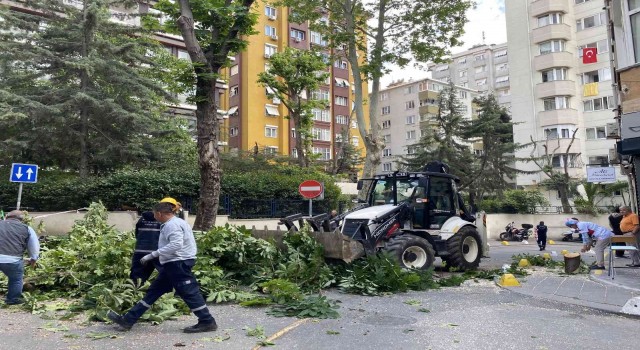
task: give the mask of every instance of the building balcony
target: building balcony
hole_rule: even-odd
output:
[[[487,78],[488,74],[488,73],[486,70],[481,72],[476,72],[474,75],[474,79],[476,80],[478,79]]]
[[[509,75],[509,69],[507,68],[505,69],[496,70],[494,73],[495,76],[504,76]]]
[[[485,58],[486,59],[481,59],[475,60],[477,59],[473,58],[473,67],[477,67],[488,64],[488,60]]]
[[[493,63],[496,64],[508,62],[508,55],[503,55],[505,56],[494,57],[493,59]]]
[[[576,109],[558,109],[560,110],[542,111],[538,112],[538,122],[540,127],[543,127],[555,125],[578,125],[579,121],[578,112]]]
[[[500,104],[502,104],[511,103],[512,99],[511,100],[511,95],[502,95],[497,97],[499,105]]]
[[[574,80],[557,80],[548,82],[540,83],[535,86],[535,92],[537,98],[542,98],[554,96],[576,96],[576,88]]]
[[[546,145],[548,150],[548,154],[552,154],[559,155],[566,153],[570,143],[571,143],[572,139],[570,138],[563,138],[544,140],[539,140],[537,148],[539,149],[538,154],[543,155],[545,151],[543,146]],[[576,137],[574,142],[572,143],[568,153],[573,154],[577,154],[582,153],[580,142],[580,138]]]
[[[536,17],[551,12],[559,12],[568,13],[569,9],[568,1],[566,0],[558,1],[560,0],[538,0],[531,3],[529,12],[531,16]]]
[[[541,55],[535,56],[533,60],[534,64],[534,70],[540,71],[551,68],[556,67],[573,67],[575,63],[575,59],[572,53],[564,51],[562,52],[557,52]]]
[[[495,84],[494,88],[497,89],[503,89],[510,86],[510,83],[508,79],[507,81],[497,82]]]
[[[559,24],[549,25],[542,27],[536,28],[532,30],[532,40],[534,44],[538,44],[542,42],[554,39],[558,39],[571,40],[572,31],[570,25],[562,23],[564,24]]]

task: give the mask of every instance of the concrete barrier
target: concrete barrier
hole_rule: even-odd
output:
[[[82,219],[87,212],[66,212],[62,213],[50,212],[28,212],[34,219],[33,227],[37,227],[41,222],[44,223],[44,234],[49,235],[64,235],[71,231],[71,229],[76,220]],[[128,231],[133,230],[138,219],[138,214],[134,211],[123,211],[121,212],[109,212],[108,220],[107,221],[109,225],[113,225],[117,229],[121,231]]]

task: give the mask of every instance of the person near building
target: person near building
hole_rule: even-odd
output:
[[[537,243],[540,249],[540,251],[544,251],[546,248],[547,236],[547,232],[548,228],[547,227],[544,223],[544,221],[540,221],[539,225],[536,226],[535,230],[537,237]]]
[[[146,211],[142,213],[140,218],[136,224],[135,231],[135,236],[136,240],[134,253],[133,253],[130,277],[137,286],[143,285],[149,278],[156,268],[159,272],[161,267],[159,259],[155,258],[147,264],[142,264],[140,261],[144,256],[158,249],[158,244],[161,227],[161,223],[156,220],[152,211]]]
[[[621,206],[619,209],[623,217],[620,223],[620,228],[621,232],[625,235],[632,235],[635,237],[636,241],[634,245],[637,249],[640,249],[640,225],[638,215],[631,211],[630,207],[626,206]],[[634,267],[640,267],[640,252],[637,250],[630,252],[630,256],[632,260],[631,264],[627,264],[627,266]]]
[[[215,319],[210,313],[203,297],[199,289],[199,285],[192,271],[195,262],[197,249],[193,233],[189,225],[183,220],[175,216],[174,207],[171,203],[158,203],[153,210],[155,219],[162,224],[159,238],[158,249],[146,255],[140,261],[144,264],[150,263],[153,259],[158,258],[162,267],[157,278],[152,282],[145,295],[139,302],[123,315],[119,315],[113,311],[109,311],[108,318],[125,330],[130,330],[139,319],[161,296],[174,290],[177,295],[182,298],[198,319],[198,324],[183,329],[185,333],[193,333],[213,331],[217,330],[217,325]]]
[[[10,305],[20,304],[24,302],[22,296],[24,269],[23,254],[27,251],[30,258],[28,264],[34,268],[39,255],[39,245],[38,238],[33,228],[24,223],[24,212],[17,210],[13,210],[6,214],[5,220],[0,221],[0,270],[8,277],[8,290],[5,299],[5,304]]]
[[[581,235],[583,241],[583,245],[581,252],[586,252],[590,250],[594,239],[596,243],[594,248],[596,255],[596,263],[590,267],[593,269],[598,269],[602,270],[605,269],[604,264],[604,251],[609,246],[613,233],[606,228],[594,223],[581,221],[572,218],[565,221],[566,226],[577,230]]]
[[[614,212],[609,215],[608,219],[612,232],[616,235],[623,235],[623,233],[620,229],[620,223],[623,217],[621,213],[619,208],[615,208]],[[621,250],[617,250],[615,253],[616,257],[624,257],[625,252]],[[611,245],[620,245],[624,246],[626,244],[623,242],[612,242]]]

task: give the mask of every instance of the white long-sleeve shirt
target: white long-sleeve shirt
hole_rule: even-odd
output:
[[[197,249],[194,236],[190,226],[183,220],[175,216],[162,224],[158,244],[159,249],[151,253],[154,257],[158,257],[161,264],[174,261],[188,260],[196,258]]]

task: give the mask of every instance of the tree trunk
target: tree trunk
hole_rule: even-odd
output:
[[[298,156],[297,161],[300,167],[309,167],[308,156],[305,151],[306,147],[303,143],[304,141],[302,137],[302,130],[301,119],[300,115],[293,114],[290,116],[294,119],[294,123],[296,131],[296,148]],[[288,112],[292,113],[291,111]]]
[[[80,179],[85,179],[88,177],[89,169],[89,144],[88,146],[89,138],[88,132],[89,126],[89,112],[86,103],[82,103],[80,110],[80,130],[79,137],[80,149],[79,172]],[[88,18],[89,14],[89,4],[85,1],[83,4],[83,35],[81,51],[82,58],[87,58],[89,55],[89,48],[93,33],[94,28]],[[88,91],[90,84],[90,78],[86,67],[81,67],[80,80],[81,90],[83,94],[88,95]]]
[[[561,202],[563,209],[563,213],[570,214],[573,212],[570,204],[568,196],[569,192],[568,184],[564,183],[558,186],[558,190],[561,201]]]
[[[197,120],[197,146],[199,158],[198,162],[200,170],[200,197],[198,201],[198,206],[196,220],[194,224],[194,229],[199,230],[208,230],[214,227],[219,205],[221,174],[218,143],[219,137],[219,122],[217,116],[217,105],[215,99],[215,95],[216,91],[215,86],[216,82],[215,79],[209,79],[198,76],[197,80],[196,95],[201,98],[197,104],[196,116]]]

